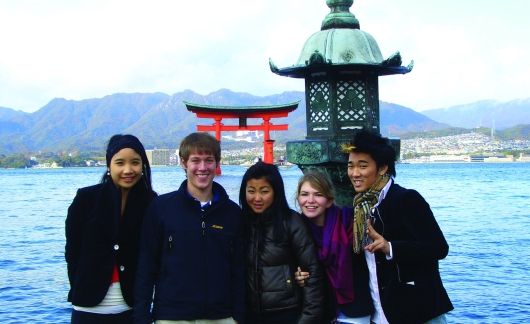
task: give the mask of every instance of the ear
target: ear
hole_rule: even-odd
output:
[[[378,171],[378,173],[381,177],[382,176],[388,171],[388,166],[386,165],[381,167],[380,167]]]
[[[328,199],[328,203],[327,201],[325,208],[326,206],[326,209],[330,208],[332,205],[334,201],[330,199]]]

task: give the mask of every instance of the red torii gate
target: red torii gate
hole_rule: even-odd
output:
[[[217,140],[221,142],[221,131],[237,131],[241,130],[256,131],[264,131],[264,152],[263,161],[272,164],[274,161],[273,149],[274,141],[270,137],[270,131],[283,131],[288,130],[288,125],[284,124],[274,125],[269,121],[273,118],[278,118],[287,117],[289,113],[293,111],[298,107],[299,101],[297,102],[279,105],[259,106],[219,106],[197,104],[183,101],[189,111],[195,113],[198,118],[211,118],[215,121],[213,125],[197,125],[197,131],[213,131]],[[264,122],[260,125],[247,125],[247,118],[261,118]],[[239,119],[239,125],[226,125],[222,124],[222,118],[227,119]],[[221,172],[219,166],[217,173]]]

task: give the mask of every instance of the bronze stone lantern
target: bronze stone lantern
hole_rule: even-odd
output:
[[[383,75],[406,74],[412,70],[412,62],[406,67],[401,65],[401,57],[399,52],[384,60],[374,38],[369,34],[360,30],[359,22],[349,10],[354,0],[327,0],[326,3],[331,10],[322,23],[321,30],[315,33],[307,40],[295,65],[284,68],[277,68],[271,59],[269,63],[272,72],[282,76],[305,79],[305,90],[307,135],[305,140],[287,142],[287,160],[299,166],[303,172],[310,168],[317,168],[327,173],[335,185],[337,205],[350,205],[353,197],[353,188],[347,176],[347,156],[341,152],[341,144],[350,142],[357,131],[365,127],[380,134],[378,77]],[[399,148],[399,140],[393,143]]]

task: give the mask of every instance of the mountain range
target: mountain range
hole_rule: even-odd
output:
[[[206,95],[201,95],[190,90],[179,92],[172,95],[161,93],[118,93],[99,98],[79,100],[54,99],[36,112],[28,113],[8,108],[0,107],[0,154],[46,151],[57,152],[70,150],[87,151],[102,151],[110,135],[118,133],[129,133],[137,135],[148,148],[175,148],[184,136],[196,130],[196,124],[213,124],[212,120],[197,119],[195,115],[187,110],[182,101],[213,105],[232,105],[236,106],[275,105],[300,101],[298,108],[286,118],[271,120],[275,124],[289,124],[289,132],[273,132],[272,137],[279,142],[304,139],[306,131],[305,121],[306,117],[305,96],[303,92],[292,91],[268,96],[256,96],[246,93],[234,92],[226,88]],[[491,127],[493,123],[497,129],[507,128],[522,124],[530,124],[530,99],[505,102],[483,101],[470,104],[418,112],[406,107],[392,103],[380,102],[381,133],[386,136],[398,136],[413,132],[425,132],[453,127],[472,128],[479,126]],[[250,124],[262,121],[254,120]],[[231,145],[228,141],[222,145]]]

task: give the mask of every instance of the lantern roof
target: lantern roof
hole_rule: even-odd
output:
[[[327,0],[326,3],[331,11],[323,20],[321,30],[311,35],[306,42],[296,63],[292,67],[278,68],[270,58],[269,63],[271,71],[279,75],[300,78],[306,77],[309,73],[334,71],[344,73],[356,73],[382,75],[405,74],[412,70],[413,62],[406,66],[402,66],[401,54],[397,52],[385,60],[376,41],[370,34],[360,30],[359,21],[349,10],[354,0]]]

